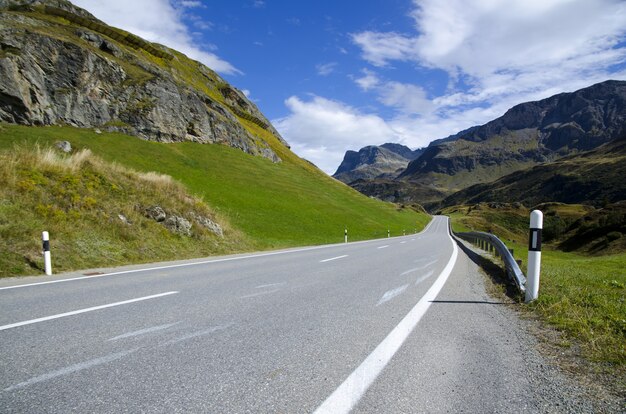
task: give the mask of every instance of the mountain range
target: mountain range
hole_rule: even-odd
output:
[[[562,167],[566,164],[556,162],[567,157],[567,165],[571,167],[578,159],[587,160],[600,156],[617,159],[620,147],[607,147],[591,154],[587,153],[622,138],[626,132],[626,82],[610,80],[570,93],[562,93],[543,100],[519,104],[510,109],[502,116],[486,124],[473,127],[446,138],[434,141],[403,169],[394,174],[367,176],[368,164],[355,165],[354,170],[360,170],[360,176],[351,181],[350,170],[345,170],[334,176],[366,194],[389,201],[418,203],[432,207],[444,205],[466,199],[461,195],[453,197],[453,193],[470,188],[484,194],[492,181],[502,178],[501,183],[516,183],[518,177],[529,175],[527,169],[545,165],[545,170]],[[618,201],[622,191],[601,190],[609,185],[606,180],[593,185],[599,189],[596,197],[590,197],[586,188],[579,188],[579,196],[573,196],[577,189],[570,189],[568,197],[559,193],[550,193],[560,199],[547,199],[539,197],[523,197],[509,192],[507,200],[518,201],[524,200],[559,201],[569,199],[598,203],[600,198],[608,197],[612,201]],[[384,166],[376,165],[376,171],[384,171]],[[493,189],[489,194],[504,194]],[[611,179],[611,185],[620,185]],[[484,187],[471,187],[479,183]],[[585,169],[592,168],[587,162]],[[576,173],[570,168],[570,173]]]
[[[209,68],[179,52],[108,25],[82,9],[65,0],[0,0],[0,277],[38,273],[41,269],[41,230],[48,230],[55,253],[55,272],[149,261],[171,260],[256,250],[341,242],[347,228],[351,241],[401,234],[407,229],[421,229],[430,219],[424,212],[371,199],[330,177],[295,153],[251,100]]]

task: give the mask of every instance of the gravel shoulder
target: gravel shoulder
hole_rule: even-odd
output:
[[[550,327],[523,309],[523,305],[510,298],[517,294],[506,282],[504,272],[492,262],[498,260],[467,242],[459,241],[459,246],[476,267],[475,271],[479,273],[487,296],[495,300],[508,304],[498,309],[502,316],[514,327],[517,337],[529,357],[524,360],[534,385],[539,391],[536,396],[537,400],[544,408],[541,412],[596,413],[626,413],[626,392],[617,385],[613,378],[596,374],[592,364],[580,356],[576,345],[565,347],[558,345],[565,342],[561,333]]]
[[[383,412],[414,413],[474,412],[491,413],[508,412],[531,413],[579,413],[620,412],[618,401],[611,401],[600,398],[591,389],[580,384],[561,370],[555,360],[542,354],[541,343],[531,331],[536,322],[521,318],[517,309],[520,305],[505,296],[493,296],[490,292],[494,290],[488,277],[472,259],[473,253],[463,245],[454,269],[446,284],[416,329],[357,406],[354,412],[365,413]]]

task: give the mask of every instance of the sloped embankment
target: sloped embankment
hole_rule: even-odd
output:
[[[218,217],[203,201],[189,193],[184,187],[169,176],[155,173],[142,173],[105,161],[86,150],[77,151],[70,156],[50,147],[22,147],[0,153],[0,222],[0,276],[38,273],[42,268],[40,235],[43,230],[50,231],[55,272],[84,268],[161,260],[189,258],[243,249],[247,245],[242,235],[232,229],[223,217]]]

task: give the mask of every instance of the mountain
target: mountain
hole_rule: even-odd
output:
[[[342,162],[333,176],[335,178],[345,183],[349,184],[357,180],[365,180],[377,178],[394,178],[405,169],[409,162],[417,158],[422,153],[422,149],[412,150],[404,145],[393,143],[386,143],[379,146],[368,146],[361,148],[358,152],[349,150],[346,153]]]
[[[366,197],[334,179],[293,153],[267,120],[245,96],[206,67],[177,52],[102,23],[83,10],[63,0],[11,2],[0,0],[0,195],[0,277],[41,273],[41,230],[49,231],[55,272],[159,260],[175,260],[217,254],[342,242],[346,227],[350,241],[366,239],[402,234],[403,229],[422,228],[431,218],[426,214]]]
[[[107,25],[87,12],[64,0],[0,1],[0,121],[30,125],[50,125],[59,124],[121,132],[158,142],[192,141],[202,143],[220,143],[279,162],[279,158],[269,143],[255,136],[242,123],[242,119],[267,131],[283,145],[288,146],[260,111],[242,92],[228,84],[212,70],[172,49],[146,41],[132,34]]]
[[[444,198],[439,205],[447,206],[485,202],[519,202],[529,207],[551,201],[572,204],[582,204],[600,206],[626,199],[626,129],[624,133],[616,140],[602,145],[592,150],[569,156],[504,176],[494,182],[474,185]]]
[[[503,116],[483,125],[473,127],[446,138],[434,141],[395,178],[383,177],[370,184],[360,182],[359,187],[365,194],[399,202],[437,203],[442,195],[448,195],[476,184],[487,183],[504,176],[564,157],[594,149],[618,138],[626,123],[626,82],[609,80],[572,93],[562,93],[543,100],[519,104],[508,110]],[[381,193],[382,179],[391,192]]]

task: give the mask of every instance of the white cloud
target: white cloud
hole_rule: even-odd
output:
[[[438,0],[415,1],[415,8],[411,14],[415,22],[416,34],[369,31],[353,34],[351,39],[361,48],[363,58],[376,66],[384,66],[395,60],[415,62],[424,67],[443,69],[455,80],[458,76],[466,76],[473,86],[472,94],[498,98],[503,93],[511,93],[511,87],[518,91],[537,90],[553,85],[555,78],[562,80],[586,77],[591,72],[605,72],[607,67],[626,61],[626,47],[615,47],[626,38],[626,2],[617,0],[451,0],[443,2]]]
[[[96,0],[73,0],[76,5],[87,10],[106,23],[123,29],[152,42],[160,43],[177,50],[191,58],[200,61],[215,71],[226,74],[237,74],[241,72],[230,63],[209,52],[212,45],[198,46],[182,19],[182,11],[176,8],[167,0],[111,0],[104,2]],[[190,7],[197,2],[191,1],[181,2],[181,7]]]
[[[379,101],[388,106],[393,107],[403,113],[417,115],[424,115],[430,112],[434,107],[433,103],[427,98],[426,93],[422,87],[416,85],[397,82],[386,82],[379,90]]]
[[[376,74],[372,71],[367,69],[363,69],[362,72],[364,76],[354,79],[358,86],[364,91],[368,91],[375,87],[379,85],[380,81]]]
[[[328,62],[330,63],[320,64],[316,65],[316,70],[319,76],[327,76],[334,72],[336,65],[337,67],[337,62]]]
[[[293,96],[284,101],[290,112],[289,116],[271,121],[281,134],[291,145],[294,152],[311,161],[327,173],[332,174],[340,163],[346,150],[351,149],[358,149],[365,145],[380,144],[387,142],[399,142],[403,139],[394,131],[392,127],[377,115],[363,113],[358,110],[343,103],[317,96],[313,96],[309,101],[304,101],[297,97]]]
[[[429,96],[419,84],[408,84],[381,78],[370,70],[364,70],[364,77],[353,79],[363,91],[375,91],[380,102],[396,111],[383,121],[407,145],[414,147],[424,146],[434,139],[445,137],[472,126],[485,123],[500,116],[508,109],[518,103],[542,99],[558,93],[577,90],[608,79],[626,79],[626,2],[614,0],[415,0],[411,15],[415,23],[415,33],[380,32],[368,31],[352,34],[352,41],[361,48],[362,58],[392,76],[395,71],[387,70],[393,62],[407,62],[424,70],[434,69],[447,71],[450,83],[447,90],[439,96]],[[362,145],[377,143],[363,141]]]

